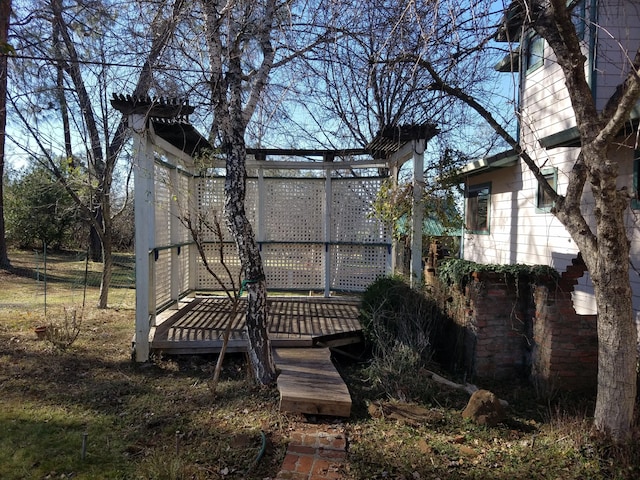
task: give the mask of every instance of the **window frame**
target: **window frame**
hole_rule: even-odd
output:
[[[465,217],[464,219],[465,229],[468,233],[477,234],[490,235],[491,205],[491,182],[482,183],[473,185],[467,185],[465,193]],[[470,202],[472,198],[479,198],[479,193],[484,190],[486,190],[486,204],[484,218],[485,227],[478,227],[482,223],[478,220],[481,218],[478,200],[476,202],[475,212],[474,213],[470,207]],[[470,215],[474,215],[473,222],[470,222]]]
[[[538,180],[537,184],[536,197],[536,213],[546,213],[550,212],[554,205],[554,200],[549,204],[543,203],[543,200],[545,200],[546,193],[543,189],[542,185]],[[558,178],[557,171],[557,167],[550,167],[541,169],[541,173],[547,180],[553,189],[557,192],[558,183],[557,182]]]
[[[543,66],[544,62],[545,42],[544,38],[539,35],[534,33],[527,37],[526,48],[524,59],[524,70],[527,75],[530,73],[539,69]],[[537,58],[534,62],[534,45],[539,45],[540,52],[535,54]]]

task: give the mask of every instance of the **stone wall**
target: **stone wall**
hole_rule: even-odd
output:
[[[443,305],[453,323],[444,329],[446,337],[440,343],[440,360],[449,367],[464,371],[468,379],[507,379],[517,377],[529,377],[546,393],[554,389],[577,390],[594,387],[596,378],[597,366],[597,335],[595,327],[595,317],[577,315],[573,308],[570,295],[544,285],[533,286],[528,279],[506,281],[505,275],[492,273],[476,274],[462,291],[456,287],[447,287],[443,296]]]

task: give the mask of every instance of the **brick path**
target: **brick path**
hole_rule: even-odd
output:
[[[345,465],[346,453],[346,439],[343,428],[339,426],[323,426],[307,425],[292,433],[283,464],[275,480],[338,480],[343,478],[342,472]]]

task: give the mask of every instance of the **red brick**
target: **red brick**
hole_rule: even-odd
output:
[[[315,448],[316,447],[318,442],[317,439],[317,435],[315,434],[307,434],[302,437],[301,445],[302,445]]]
[[[313,466],[312,473],[314,475],[323,475],[330,471],[332,466],[332,465],[329,461],[322,459],[317,459],[314,464]]]
[[[318,456],[322,458],[327,458],[337,460],[344,460],[346,457],[346,453],[344,450],[326,449],[318,449]]]
[[[308,456],[304,455],[299,457],[296,467],[295,471],[301,473],[310,473],[313,467],[315,459],[313,456]]]
[[[299,454],[313,455],[315,452],[317,450],[313,447],[304,445],[296,444],[290,444],[288,447],[288,452]]]
[[[288,453],[285,456],[282,467],[283,470],[291,471],[295,471],[297,462],[300,456]]]
[[[277,474],[276,479],[277,480],[307,480],[309,477],[309,475],[305,473],[305,474],[282,470]]]

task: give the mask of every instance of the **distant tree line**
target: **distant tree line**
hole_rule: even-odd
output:
[[[28,249],[41,248],[46,244],[47,248],[59,250],[87,250],[87,239],[89,235],[89,223],[69,193],[48,167],[34,162],[21,171],[6,172],[4,181],[6,238],[9,248]],[[134,230],[133,205],[129,201],[124,207],[122,215],[118,216],[113,226],[114,250],[121,252],[133,251]],[[68,181],[82,185],[82,173],[68,165],[60,167]]]

